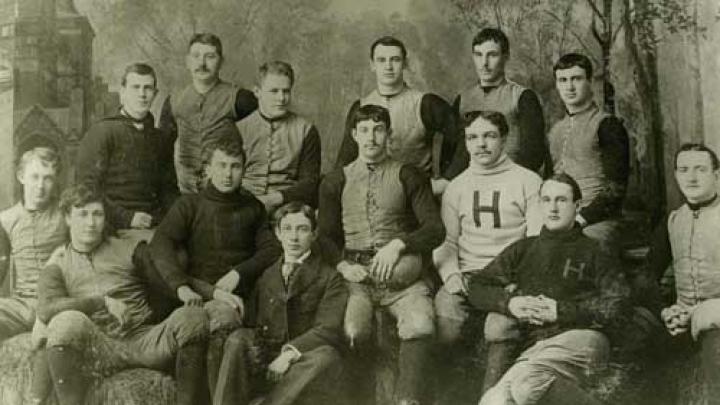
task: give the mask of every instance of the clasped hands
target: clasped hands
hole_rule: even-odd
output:
[[[541,326],[550,323],[557,322],[557,301],[540,294],[539,296],[516,296],[511,298],[508,304],[508,309],[512,315],[522,322],[534,325]]]
[[[690,313],[686,308],[674,303],[672,306],[665,308],[661,311],[661,317],[664,322],[667,329],[672,336],[676,336],[685,332],[688,330],[690,323]]]

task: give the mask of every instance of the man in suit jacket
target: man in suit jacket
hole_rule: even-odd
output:
[[[247,404],[255,395],[265,395],[264,405],[290,404],[299,401],[306,403],[324,403],[320,395],[328,394],[327,388],[333,385],[327,378],[339,375],[340,357],[337,349],[343,342],[342,328],[347,298],[347,292],[340,274],[331,266],[324,263],[318,246],[313,244],[316,238],[316,219],[313,209],[299,202],[291,202],[279,208],[275,213],[275,232],[283,247],[283,258],[264,271],[257,283],[247,306],[247,327],[235,331],[227,339],[214,404]]]

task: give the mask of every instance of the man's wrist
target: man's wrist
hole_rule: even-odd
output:
[[[581,227],[585,227],[588,225],[588,221],[582,216],[583,215],[577,214],[575,218],[575,220]]]
[[[390,245],[394,249],[400,253],[403,253],[406,248],[406,245],[404,241],[400,239],[393,239],[387,244]]]

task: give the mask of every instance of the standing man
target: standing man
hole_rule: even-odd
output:
[[[281,254],[280,245],[273,234],[263,204],[241,186],[245,157],[240,136],[228,134],[211,142],[206,148],[207,174],[209,181],[200,194],[183,195],[177,200],[157,229],[150,246],[153,260],[160,275],[171,293],[186,305],[204,303],[210,319],[210,341],[208,351],[208,374],[211,391],[215,389],[225,339],[232,330],[240,327],[244,313],[244,302],[263,270],[270,266]],[[187,254],[187,264],[182,264],[178,259],[177,250],[184,250]]]
[[[116,229],[126,229],[145,230],[157,226],[177,195],[177,188],[175,174],[172,164],[172,139],[155,128],[150,108],[157,93],[157,79],[153,68],[143,63],[133,63],[126,68],[122,78],[120,92],[121,108],[118,114],[103,119],[91,127],[80,143],[77,160],[76,176],[77,182],[99,190],[106,199],[108,225]]]
[[[38,318],[47,325],[47,358],[59,405],[75,405],[84,403],[85,393],[91,379],[124,369],[140,366],[160,370],[175,369],[178,405],[195,405],[202,398],[204,385],[201,380],[205,374],[204,361],[208,325],[206,315],[202,308],[187,306],[175,310],[167,319],[155,325],[150,322],[153,315],[147,300],[146,286],[138,269],[146,243],[106,236],[104,200],[101,195],[83,185],[65,190],[60,205],[70,232],[70,243],[58,248],[51,256],[40,280]]]
[[[257,108],[257,101],[252,92],[220,79],[219,74],[224,60],[222,44],[218,37],[210,33],[197,33],[190,39],[186,61],[186,65],[192,76],[192,84],[180,91],[172,94],[165,100],[160,117],[160,129],[168,133],[175,142],[174,159],[179,191],[184,194],[198,193],[203,179],[201,155],[204,146],[210,141],[227,133],[238,134],[233,123],[248,115]]]
[[[389,157],[386,144],[392,135],[390,113],[386,108],[370,104],[359,107],[351,116],[352,136],[358,146],[358,157],[354,162],[327,175],[320,186],[319,228],[323,243],[337,246],[343,253],[343,260],[336,260],[338,270],[346,280],[350,292],[345,319],[345,332],[351,343],[369,341],[373,327],[374,307],[380,307],[388,311],[397,321],[398,335],[401,340],[398,359],[398,379],[395,391],[397,404],[418,404],[423,391],[434,333],[434,314],[430,290],[421,277],[424,257],[441,243],[445,234],[429,181],[424,173],[413,165],[397,161]]]
[[[248,306],[248,315],[244,328],[235,331],[228,339],[222,367],[227,373],[221,373],[227,379],[218,381],[216,405],[247,405],[256,394],[264,395],[263,404],[270,405],[297,403],[328,403],[326,398],[315,396],[329,393],[341,370],[339,350],[343,343],[342,327],[347,297],[347,291],[342,278],[335,268],[324,263],[321,246],[315,244],[317,232],[315,214],[312,208],[299,202],[291,202],[277,209],[274,216],[275,232],[283,247],[284,257],[265,270],[256,285]],[[260,358],[253,359],[251,347],[260,347]]]
[[[647,258],[650,272],[659,280],[671,264],[674,275],[677,299],[675,303],[661,311],[661,318],[670,334],[682,342],[681,337],[689,332],[692,340],[700,346],[700,361],[707,390],[707,398],[720,398],[720,310],[720,240],[716,237],[720,226],[720,201],[717,194],[720,181],[720,164],[714,151],[701,144],[683,144],[675,155],[675,177],[686,202],[670,214],[666,222],[659,227]]]
[[[437,317],[438,339],[443,346],[451,347],[460,337],[462,326],[470,314],[467,299],[467,283],[472,275],[481,272],[501,251],[514,242],[527,236],[537,234],[542,224],[542,219],[539,211],[538,196],[541,180],[537,174],[513,162],[506,153],[508,138],[508,125],[502,113],[473,111],[464,115],[465,143],[471,157],[470,164],[466,170],[450,182],[443,196],[441,212],[446,231],[446,241],[434,251],[434,262],[444,284],[435,295],[435,308]],[[485,389],[495,384],[512,360],[516,343],[516,335],[513,323],[496,314],[487,318],[485,341],[488,346],[487,370],[485,374]]]
[[[442,194],[449,180],[465,168],[456,168],[453,173],[451,166],[456,147],[460,144],[453,111],[447,102],[435,94],[422,92],[408,86],[404,80],[403,74],[408,65],[406,45],[394,37],[387,36],[378,39],[370,46],[370,68],[376,78],[376,89],[369,94],[353,103],[347,115],[345,135],[341,145],[335,167],[339,169],[354,161],[358,155],[358,145],[353,141],[352,133],[354,129],[353,118],[357,110],[362,106],[370,104],[382,106],[389,110],[393,126],[393,134],[388,141],[388,155],[400,162],[414,165],[431,177],[433,192],[436,196]],[[433,154],[433,141],[435,134],[442,134],[442,141],[439,156]]]
[[[0,282],[10,275],[12,296],[0,299],[0,341],[21,333],[32,331],[36,318],[36,308],[38,289],[38,280],[47,260],[55,249],[67,241],[67,228],[62,214],[57,206],[57,183],[61,168],[60,158],[54,149],[43,147],[37,147],[26,152],[21,156],[17,168],[17,178],[22,186],[23,196],[21,201],[0,213]]]
[[[576,220],[581,226],[586,235],[601,242],[604,248],[614,248],[619,235],[619,219],[628,181],[629,169],[629,140],[625,129],[617,117],[604,113],[593,100],[592,81],[593,75],[592,64],[586,56],[574,53],[570,53],[561,57],[553,68],[557,89],[566,109],[566,116],[554,125],[548,136],[552,163],[554,171],[567,173],[575,179],[580,186],[583,196]]]
[[[629,287],[617,260],[601,248],[597,242],[582,234],[575,220],[581,197],[580,187],[568,174],[558,174],[543,182],[540,193],[540,202],[544,218],[544,227],[539,235],[517,241],[506,249],[482,271],[472,277],[469,287],[470,302],[478,309],[501,313],[514,319],[522,325],[521,336],[526,349],[494,387],[487,391],[480,401],[481,405],[500,405],[513,404],[532,405],[538,403],[601,404],[579,386],[607,365],[610,352],[608,333],[627,329],[631,311]]]
[[[545,123],[541,105],[535,92],[507,79],[505,75],[505,67],[510,55],[509,41],[504,32],[495,28],[484,28],[472,40],[472,56],[478,80],[475,84],[461,92],[455,99],[454,106],[460,117],[470,111],[498,111],[504,115],[508,124],[508,134],[506,142],[506,154],[516,163],[535,172],[539,172],[548,155],[545,133]],[[460,148],[458,162],[467,162],[467,151]]]
[[[317,194],[320,175],[321,155],[320,137],[315,126],[307,120],[290,110],[291,96],[295,75],[290,64],[279,61],[274,61],[260,65],[255,92],[259,108],[249,116],[237,123],[247,158],[242,185],[265,205],[266,210],[271,213],[279,206],[288,201],[302,201],[314,207],[317,207]]]

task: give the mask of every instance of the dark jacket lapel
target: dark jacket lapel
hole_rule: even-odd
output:
[[[317,275],[320,263],[320,256],[313,251],[307,259],[297,268],[296,268],[291,276],[288,291],[288,298],[290,298],[297,295],[312,285]],[[281,283],[282,281],[282,276],[280,275]]]

